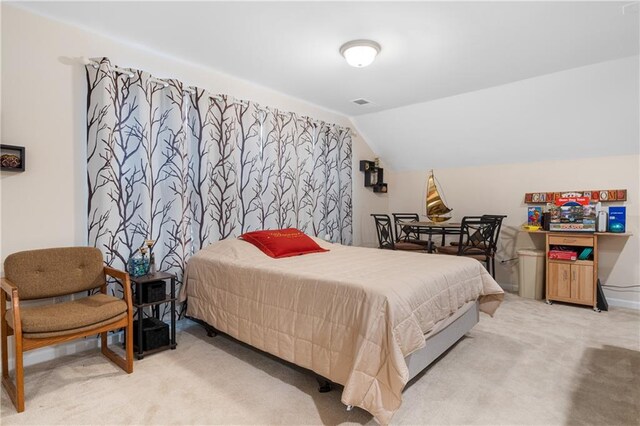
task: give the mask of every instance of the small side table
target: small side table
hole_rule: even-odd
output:
[[[138,277],[129,277],[134,288],[135,296],[133,303],[135,311],[134,315],[138,320],[137,339],[138,342],[136,354],[137,359],[143,359],[145,355],[161,351],[167,349],[175,349],[177,345],[176,340],[176,323],[175,304],[176,300],[175,287],[176,275],[164,272],[157,272]],[[170,327],[169,344],[149,350],[144,350],[143,337],[143,327],[144,309],[148,307],[151,309],[151,313],[156,319],[160,320],[160,306],[166,303],[170,303]],[[143,286],[159,281],[166,281],[170,279],[170,293],[161,300],[150,302],[143,302]]]

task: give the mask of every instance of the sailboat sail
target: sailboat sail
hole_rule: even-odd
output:
[[[436,222],[442,222],[451,218],[445,215],[452,211],[443,201],[435,182],[433,172],[430,173],[427,184],[426,212],[429,219]]]

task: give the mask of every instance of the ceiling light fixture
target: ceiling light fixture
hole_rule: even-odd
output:
[[[369,40],[354,40],[343,44],[340,48],[340,52],[345,58],[348,64],[354,67],[365,67],[371,64],[374,60],[376,56],[381,50],[381,46],[376,42]]]

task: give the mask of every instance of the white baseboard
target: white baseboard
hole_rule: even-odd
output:
[[[517,284],[511,283],[507,283],[499,282],[498,285],[504,290],[512,293],[516,293],[519,291],[519,287]]]
[[[610,307],[611,306],[640,310],[640,302],[636,301],[632,301],[623,299],[612,298],[606,295],[606,299]]]
[[[640,310],[640,301],[615,298],[610,296],[612,293],[605,288],[604,290],[607,301],[610,306],[617,307],[632,309],[636,310]],[[518,293],[519,288],[517,284],[511,283],[498,282],[499,286],[504,290],[513,293]]]

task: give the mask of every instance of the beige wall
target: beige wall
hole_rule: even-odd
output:
[[[158,77],[173,77],[216,93],[223,93],[350,127],[352,123],[347,117],[231,76],[154,52],[147,51],[46,18],[2,3],[2,143],[25,146],[27,152],[26,171],[22,173],[2,173],[1,243],[2,259],[12,252],[32,248],[86,244],[85,131],[86,86],[84,70],[79,58],[107,56],[117,65],[145,70]],[[360,221],[382,204],[386,210],[386,199],[373,194],[361,184],[361,173],[354,168],[354,244],[371,244],[373,234]],[[360,159],[373,158],[373,153],[361,137],[355,136],[353,149],[355,165]]]
[[[603,283],[618,286],[636,286],[640,284],[640,238],[638,226],[640,214],[640,155],[631,155],[571,160],[456,168],[446,168],[433,170],[449,205],[453,210],[453,220],[459,220],[465,215],[490,214],[507,214],[500,242],[499,259],[510,259],[516,257],[517,248],[530,247],[544,248],[544,238],[540,235],[532,235],[520,232],[521,225],[526,221],[527,205],[523,203],[525,192],[542,192],[597,189],[628,189],[627,214],[627,228],[634,236],[626,238],[606,237],[599,238],[599,276]],[[424,214],[424,188],[428,170],[421,171],[392,173],[390,177],[389,200],[389,211],[416,211]],[[636,288],[606,290],[608,299],[620,305],[640,307],[640,289]],[[517,261],[497,265],[497,281],[506,287],[517,286]]]

